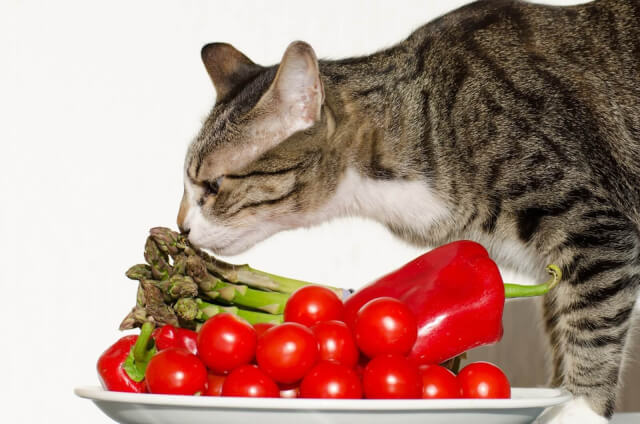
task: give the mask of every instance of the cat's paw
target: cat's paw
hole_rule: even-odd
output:
[[[594,412],[583,398],[577,398],[558,406],[547,409],[541,416],[536,419],[535,424],[607,424],[608,420]]]

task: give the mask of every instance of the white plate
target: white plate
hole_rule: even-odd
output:
[[[494,399],[490,400],[468,399],[436,400],[345,400],[219,397],[182,396],[110,392],[96,386],[75,388],[76,395],[92,400],[105,414],[121,424],[290,424],[308,423],[335,424],[355,424],[359,423],[376,424],[436,424],[440,423],[455,424],[504,424],[530,423],[547,407],[560,404],[569,400],[571,396],[568,392],[558,389],[530,388],[512,388],[512,399]]]

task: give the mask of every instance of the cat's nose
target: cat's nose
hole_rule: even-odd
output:
[[[186,193],[185,191],[180,205],[179,212],[177,218],[177,224],[180,231],[185,234],[189,234],[188,233],[190,229],[186,223],[186,219],[189,209],[189,205]]]
[[[179,228],[182,235],[185,235],[183,236],[188,237],[190,230],[190,229]]]

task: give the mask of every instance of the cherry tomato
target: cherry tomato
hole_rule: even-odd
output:
[[[511,393],[510,384],[505,374],[500,368],[493,364],[486,362],[475,362],[464,367],[458,374],[457,378],[461,388],[461,394],[463,398],[510,398]]]
[[[284,311],[284,322],[296,322],[305,325],[309,327],[318,322],[332,320],[342,320],[344,309],[343,303],[337,295],[331,290],[327,288],[319,286],[305,286],[295,291],[286,303]]]
[[[278,384],[278,385],[280,392],[280,397],[283,398],[298,398],[300,395],[300,387],[298,383],[295,383],[291,384]]]
[[[434,399],[441,398],[459,398],[461,395],[461,391],[460,386],[455,374],[448,369],[438,365],[423,365],[419,367],[422,386],[422,398]]]
[[[359,358],[359,352],[357,348],[352,334],[346,324],[340,321],[334,320],[320,322],[314,325],[311,329],[318,340],[319,348],[319,360],[325,360],[340,363],[350,368],[355,366]]]
[[[396,299],[388,297],[382,297],[371,300],[358,311],[354,332],[357,345],[364,354],[371,358],[383,354],[407,354],[412,348],[417,336],[417,324],[414,315],[404,303]]]
[[[316,362],[318,355],[318,342],[310,329],[298,323],[290,322],[285,322],[266,331],[258,340],[256,357],[259,367],[269,376],[278,383],[293,383],[301,379]]]
[[[360,379],[354,370],[344,365],[338,363],[323,361],[315,365],[303,379],[300,386],[300,395],[304,398],[341,398],[358,399],[362,398],[362,388]]]
[[[158,350],[163,350],[169,347],[179,347],[184,348],[194,355],[198,355],[197,348],[197,332],[183,328],[177,328],[169,324],[165,324],[164,326],[154,329],[152,335]]]
[[[366,398],[421,398],[421,386],[418,369],[416,365],[403,356],[395,354],[389,354],[376,357],[369,361],[363,372],[363,385],[364,393]]]
[[[279,397],[279,389],[275,382],[264,373],[264,372],[254,365],[242,365],[233,370],[225,379],[222,390],[222,396],[262,397]]]
[[[275,326],[277,324],[271,323],[255,323],[257,324],[253,324],[253,326],[256,331],[257,336],[258,338],[265,332],[269,329]]]
[[[182,348],[174,348],[176,347],[163,350],[155,354],[150,360],[145,373],[145,379],[149,393],[164,394],[192,395],[205,390],[207,382],[207,370],[199,358]]]
[[[208,368],[215,373],[224,374],[241,365],[249,363],[254,358],[257,339],[256,330],[245,321],[229,313],[220,313],[205,321],[198,334],[198,348],[199,356]]]
[[[222,389],[226,376],[212,373],[208,373],[208,382],[206,390],[202,394],[205,396],[221,396],[222,392]]]

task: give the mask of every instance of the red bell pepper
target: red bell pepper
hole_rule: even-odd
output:
[[[146,392],[146,386],[144,380],[144,375],[148,362],[156,351],[151,335],[153,328],[152,323],[144,323],[139,336],[133,335],[124,336],[106,350],[99,358],[97,364],[97,372],[104,388],[111,391],[130,392],[141,393]]]
[[[154,338],[157,349],[160,351],[170,347],[184,348],[191,353],[197,356],[197,333],[191,330],[182,328],[177,328],[169,324],[163,326],[154,330],[151,336]]]
[[[420,364],[431,363],[441,363],[470,349],[499,341],[503,335],[502,318],[505,297],[520,297],[544,294],[558,282],[560,270],[552,267],[554,278],[545,284],[534,286],[522,286],[511,284],[504,284],[497,266],[490,258],[485,248],[478,243],[462,240],[444,245],[422,255],[404,266],[357,291],[345,301],[345,320],[352,328],[359,309],[367,302],[377,297],[390,296],[403,301],[415,314],[418,325],[418,337],[408,356]]]

